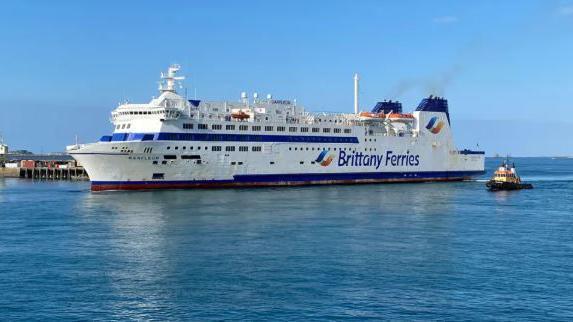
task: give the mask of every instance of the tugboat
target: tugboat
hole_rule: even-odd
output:
[[[517,174],[514,163],[510,166],[508,161],[506,159],[500,167],[496,170],[492,179],[486,183],[486,185],[490,191],[511,190],[532,189],[534,185],[526,183],[522,183],[520,178]]]

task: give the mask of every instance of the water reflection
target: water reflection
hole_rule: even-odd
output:
[[[451,214],[456,208],[455,198],[464,193],[467,183],[454,184],[412,184],[310,187],[295,188],[134,192],[86,193],[76,208],[77,213],[86,221],[96,222],[105,227],[107,236],[104,241],[109,249],[107,266],[103,267],[107,272],[109,287],[121,301],[114,301],[114,311],[117,317],[148,318],[140,312],[168,307],[178,300],[193,298],[204,287],[214,287],[226,292],[227,285],[214,286],[208,281],[229,278],[252,281],[253,276],[266,280],[273,280],[273,274],[285,270],[284,274],[298,276],[297,271],[306,270],[317,273],[326,269],[338,271],[359,267],[374,268],[388,255],[402,253],[421,266],[434,262],[438,257],[447,271],[451,256],[450,243],[451,234],[428,235],[422,232],[433,229],[456,230]],[[129,308],[138,299],[145,299],[145,310]],[[236,302],[244,301],[239,294],[227,294]],[[362,256],[377,249],[378,255]],[[330,254],[333,256],[316,256],[316,254]],[[177,285],[182,278],[188,282]],[[136,311],[139,315],[128,315]]]
[[[0,203],[3,202],[5,202],[4,193],[4,192],[6,189],[7,188],[6,183],[4,178],[0,178]]]
[[[102,268],[105,272],[109,289],[118,300],[113,302],[114,307],[112,311],[117,318],[144,319],[150,318],[144,312],[156,310],[165,306],[166,295],[144,285],[160,285],[166,274],[170,270],[169,263],[165,250],[166,239],[165,226],[165,208],[168,203],[157,202],[152,194],[124,193],[86,193],[77,210],[86,220],[98,221],[106,226],[107,260]]]

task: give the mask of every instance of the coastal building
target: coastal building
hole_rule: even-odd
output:
[[[6,161],[6,157],[9,151],[8,145],[4,144],[3,139],[4,138],[0,137],[0,165],[3,165]]]

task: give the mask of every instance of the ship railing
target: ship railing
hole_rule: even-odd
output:
[[[251,117],[247,119],[236,119],[231,117],[231,113],[226,112],[220,113],[210,113],[209,111],[193,110],[188,113],[184,113],[191,119],[197,119],[209,121],[237,122],[240,123],[275,123],[298,124],[315,125],[319,126],[330,125],[336,126],[340,125],[345,126],[351,126],[358,125],[358,120],[347,118],[320,118],[313,114],[309,114],[298,116],[280,117],[272,115],[269,119],[266,119],[267,115],[263,113],[256,113]]]

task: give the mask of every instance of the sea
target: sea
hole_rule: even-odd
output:
[[[91,193],[87,182],[35,181],[20,179],[0,179],[0,320],[48,321],[57,320],[147,320],[160,321],[261,320],[284,321],[361,320],[419,321],[573,321],[573,158],[513,158],[523,179],[534,184],[534,190],[487,192],[485,182],[502,159],[487,158],[487,175],[474,181],[450,183],[384,184],[241,189]]]

